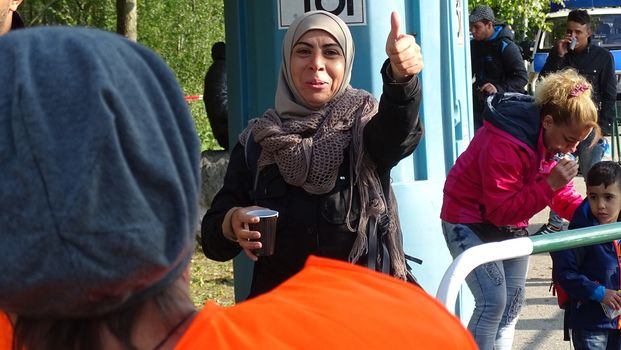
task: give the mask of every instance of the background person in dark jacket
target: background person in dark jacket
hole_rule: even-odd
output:
[[[379,102],[368,92],[352,88],[349,84],[354,55],[354,44],[348,27],[340,18],[328,12],[316,11],[299,16],[290,26],[283,41],[283,61],[275,99],[275,108],[267,110],[262,117],[252,120],[232,151],[223,187],[216,196],[202,222],[202,247],[207,257],[221,261],[232,259],[242,251],[255,262],[250,297],[270,290],[301,269],[306,258],[312,254],[367,265],[377,264],[377,269],[403,279],[407,276],[396,204],[390,185],[390,171],[399,161],[413,152],[421,138],[423,130],[418,114],[421,98],[421,85],[417,76],[423,67],[422,56],[413,36],[399,33],[400,26],[398,14],[392,13],[392,30],[387,39],[386,50],[388,57],[381,70],[383,81],[383,93]],[[257,206],[279,211],[274,255],[257,257],[252,251],[261,247],[260,232],[248,230],[248,223],[258,223],[259,217],[246,214]],[[367,261],[368,247],[376,247],[381,254],[375,254]],[[369,227],[377,228],[377,238],[372,237]],[[246,158],[246,150],[255,156]]]
[[[550,73],[567,68],[574,68],[590,82],[593,88],[593,98],[598,110],[598,122],[602,135],[611,135],[615,112],[614,105],[616,97],[616,90],[615,65],[613,56],[608,50],[591,43],[591,36],[590,17],[586,10],[574,10],[569,13],[567,19],[566,36],[560,40],[550,52],[545,64],[540,74],[541,78]],[[595,134],[591,135],[579,145],[577,151],[579,167],[582,174],[586,175],[594,164],[600,161],[604,154],[606,141],[603,137],[594,142]],[[549,222],[539,229],[537,233],[547,233],[561,231],[564,222],[554,212],[550,212]],[[576,41],[575,48],[571,51],[570,44],[574,37]]]
[[[613,309],[621,309],[621,295],[617,291],[621,289],[619,263],[621,247],[619,241],[615,241],[550,253],[553,259],[553,277],[570,296],[570,322],[569,327],[572,331],[572,339],[575,349],[621,349],[621,333],[618,316],[611,319],[605,315],[601,303]],[[595,164],[587,175],[587,198],[576,211],[570,223],[569,229],[613,223],[618,221],[621,208],[621,167],[617,162],[606,161]]]
[[[213,62],[206,74],[204,81],[204,102],[211,128],[215,138],[220,146],[226,150],[229,150],[228,131],[228,111],[227,82],[225,52],[225,42],[215,42],[212,47],[211,54]]]
[[[524,88],[527,82],[527,74],[522,56],[519,48],[513,41],[513,32],[504,24],[494,25],[494,13],[490,7],[483,5],[477,5],[469,16],[470,30],[472,35],[471,46],[471,64],[474,77],[473,90],[473,100],[474,122],[475,129],[481,128],[483,122],[482,115],[486,97],[495,93],[514,92],[525,93]]]
[[[0,35],[5,34],[11,30],[24,27],[23,21],[17,11],[18,6],[21,4],[22,0],[0,0]]]

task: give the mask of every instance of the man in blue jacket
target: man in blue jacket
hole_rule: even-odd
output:
[[[483,123],[482,113],[485,105],[485,100],[487,96],[497,93],[512,92],[524,93],[527,80],[527,73],[519,47],[513,41],[513,32],[504,24],[495,25],[495,19],[493,11],[490,7],[483,5],[477,5],[469,16],[470,30],[472,35],[471,46],[471,64],[474,77],[473,88],[473,98],[474,124],[476,129],[480,128]]]

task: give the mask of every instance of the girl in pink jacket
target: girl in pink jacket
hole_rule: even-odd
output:
[[[484,125],[475,135],[467,149],[462,153],[448,174],[445,184],[441,216],[444,236],[453,258],[469,248],[484,243],[528,235],[526,228],[530,218],[547,206],[569,220],[581,201],[581,196],[574,190],[572,180],[578,173],[578,164],[562,155],[574,152],[580,141],[584,140],[593,128],[599,134],[596,108],[591,98],[591,85],[573,70],[566,70],[549,76],[539,84],[535,97],[518,94],[498,94],[489,98],[484,113]],[[475,298],[475,309],[468,326],[480,349],[511,349],[514,330],[524,297],[525,282],[528,265],[528,256],[480,265],[465,279]]]

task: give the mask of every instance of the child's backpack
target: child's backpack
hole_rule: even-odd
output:
[[[566,291],[562,287],[558,281],[555,281],[553,276],[549,289],[553,295],[557,297],[557,302],[560,309],[564,310],[563,326],[564,336],[564,341],[570,341],[569,328],[569,320],[571,307],[570,306],[570,298]]]

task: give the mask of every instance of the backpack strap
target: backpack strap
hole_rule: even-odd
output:
[[[570,331],[569,327],[570,321],[571,312],[571,308],[568,304],[568,307],[564,309],[563,326],[563,332],[564,336],[563,340],[566,341],[570,341]]]

